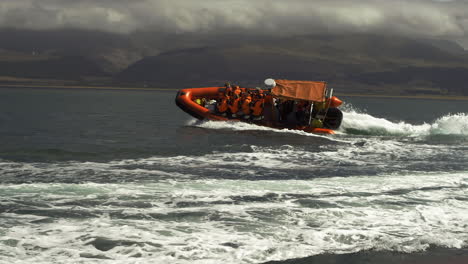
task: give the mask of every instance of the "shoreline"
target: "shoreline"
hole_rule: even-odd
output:
[[[44,84],[36,85],[30,85],[10,84],[0,84],[0,89],[3,88],[16,88],[23,89],[21,88],[32,89],[81,89],[86,90],[84,89],[97,90],[136,90],[159,91],[177,91],[177,89],[173,88],[163,88],[141,87],[122,87],[100,86],[92,86],[68,85],[42,85]]]
[[[46,85],[42,84],[36,85],[12,84],[0,84],[0,88],[11,88],[44,89],[77,89],[112,90],[126,90],[155,91],[177,91],[177,88],[165,88],[143,87],[122,87],[100,86],[71,85]],[[395,95],[373,94],[362,94],[336,93],[337,96],[346,97],[378,98],[399,99],[417,99],[440,100],[449,100],[468,101],[468,96],[453,96],[431,95]]]

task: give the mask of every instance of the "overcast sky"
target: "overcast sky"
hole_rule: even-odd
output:
[[[398,34],[439,37],[444,38],[463,38],[468,30],[468,0],[315,0],[0,0],[0,27],[9,27],[35,29],[73,28],[95,29],[123,33],[127,33],[136,30],[155,30],[171,33],[198,32],[209,33],[232,32],[250,34],[275,34],[279,35],[296,34],[310,34],[320,32],[389,32]]]

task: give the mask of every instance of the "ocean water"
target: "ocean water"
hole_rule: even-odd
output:
[[[174,105],[175,91],[144,91],[13,89],[0,89],[0,263],[266,263],[384,263],[381,259],[394,263],[395,255],[400,259],[433,253],[439,256],[467,256],[468,238],[468,102],[450,101],[343,97],[344,122],[336,135],[328,136],[288,130],[280,130],[233,122],[198,122]]]

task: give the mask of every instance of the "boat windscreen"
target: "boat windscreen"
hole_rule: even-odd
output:
[[[272,90],[272,94],[276,97],[283,98],[291,100],[301,100],[317,102],[321,102],[325,101],[326,82],[316,81],[310,81],[288,80],[275,80],[276,86]]]

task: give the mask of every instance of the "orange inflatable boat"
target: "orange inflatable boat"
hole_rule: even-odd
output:
[[[334,130],[338,129],[341,124],[343,114],[338,108],[343,102],[336,97],[332,96],[333,90],[327,91],[326,82],[282,80],[267,79],[265,83],[267,88],[243,88],[227,84],[223,87],[212,87],[190,88],[179,90],[175,100],[178,107],[195,118],[202,120],[229,121],[238,121],[252,123],[258,125],[281,129],[285,128],[299,130],[312,133],[334,134]]]

